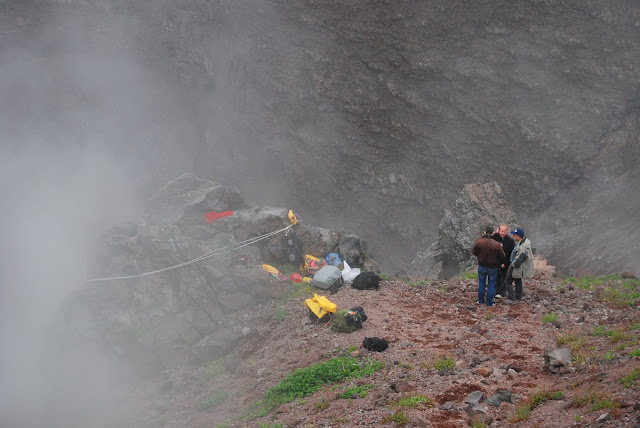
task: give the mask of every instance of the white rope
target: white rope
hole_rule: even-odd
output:
[[[204,254],[192,260],[168,267],[140,274],[136,275],[101,278],[95,278],[86,280],[86,282],[95,282],[127,279],[138,278],[186,266],[211,257],[227,253],[255,243],[261,240],[265,239],[289,229],[294,225],[289,225],[284,228],[242,241],[238,243],[217,249]]]

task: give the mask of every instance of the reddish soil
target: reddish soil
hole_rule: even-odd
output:
[[[460,278],[411,286],[406,279],[383,281],[379,291],[360,291],[344,286],[337,294],[327,296],[341,308],[363,306],[368,316],[362,329],[350,334],[335,333],[327,326],[310,323],[303,302],[307,295],[265,305],[233,320],[240,328],[248,326],[252,329],[241,345],[225,358],[224,369],[217,375],[207,376],[203,367],[188,365],[165,374],[170,381],[162,397],[168,409],[152,418],[152,423],[170,427],[304,427],[399,426],[389,418],[401,410],[408,419],[405,426],[434,427],[470,426],[470,417],[464,401],[473,391],[482,391],[487,399],[502,389],[511,392],[512,400],[495,407],[484,400],[479,404],[485,409],[476,416],[488,426],[556,427],[579,426],[639,427],[640,407],[640,379],[627,389],[619,380],[640,367],[640,358],[628,354],[640,348],[640,312],[638,306],[618,308],[586,291],[564,284],[542,260],[537,260],[537,277],[525,281],[525,299],[513,307],[499,302],[492,308],[475,304],[477,290],[476,281]],[[347,354],[351,344],[358,348],[352,355],[383,361],[384,368],[371,376],[324,387],[311,396],[279,407],[265,417],[249,420],[247,416],[250,406],[294,369],[307,367],[337,355]],[[557,341],[570,335],[582,340],[575,347],[572,364],[554,375],[545,369],[544,351],[558,347]],[[545,401],[533,409],[528,420],[516,422],[516,409],[535,393],[543,391],[563,391],[562,399]],[[360,346],[365,336],[384,336],[391,346],[381,353],[367,351]],[[393,405],[402,397],[418,394],[431,398],[433,404],[414,408],[399,408]],[[226,401],[209,411],[198,411],[196,407],[208,394],[227,391]],[[365,398],[341,399],[340,394],[354,385],[374,385]],[[453,357],[455,368],[438,372],[432,364],[442,357]],[[624,332],[624,339],[594,333],[596,327]],[[556,323],[543,323],[543,317],[552,312],[559,315]],[[453,410],[439,409],[445,402],[454,402]],[[276,321],[275,313],[288,314],[284,320]]]

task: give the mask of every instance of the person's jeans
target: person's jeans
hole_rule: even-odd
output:
[[[478,266],[478,276],[479,280],[478,291],[478,303],[485,303],[485,287],[488,278],[488,288],[486,294],[486,306],[492,306],[495,293],[495,289],[498,271],[498,268],[489,268]]]
[[[523,287],[521,278],[513,278],[512,274],[513,266],[510,266],[508,270],[506,279],[505,284],[508,294],[508,298],[511,300],[521,300],[523,295]],[[515,283],[515,293],[514,290],[513,283]]]

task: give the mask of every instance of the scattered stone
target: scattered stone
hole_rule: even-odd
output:
[[[610,414],[606,413],[605,414],[601,414],[596,420],[596,423],[603,423],[608,421],[612,418],[610,418]]]
[[[439,406],[439,409],[442,410],[455,410],[456,408],[456,406],[454,402],[450,401],[448,401]]]
[[[512,401],[512,392],[505,390],[499,390],[492,396],[487,400],[487,404],[495,407],[499,407],[502,402],[506,402],[511,403]]]
[[[486,396],[485,395],[483,391],[478,390],[471,393],[464,401],[465,403],[474,404],[480,403],[480,402],[484,400]]]
[[[552,350],[548,350],[544,352],[545,366],[544,364],[545,369],[552,373],[558,373],[562,371],[570,365],[572,357],[570,348],[563,347],[561,348],[557,348]]]
[[[511,368],[507,370],[507,374],[512,378],[514,378],[518,376],[518,372],[516,372],[513,368],[512,370]]]
[[[621,277],[625,279],[634,279],[638,277],[635,274],[635,273],[628,271],[624,271],[621,273]]]
[[[249,335],[251,332],[251,328],[249,327],[244,327],[242,330],[242,335],[245,336]]]

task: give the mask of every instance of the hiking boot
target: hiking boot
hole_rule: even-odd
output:
[[[510,299],[504,299],[502,302],[505,304],[510,305],[514,305],[518,303],[516,300]]]
[[[502,299],[503,297],[502,295],[498,294],[497,294],[493,297],[497,299]]]

